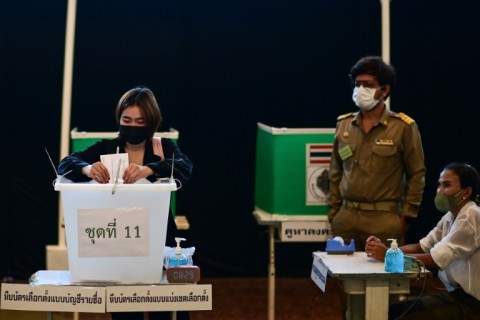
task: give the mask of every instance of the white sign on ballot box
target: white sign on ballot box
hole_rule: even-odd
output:
[[[149,251],[149,218],[148,209],[144,208],[114,208],[110,209],[78,209],[78,253],[80,258],[95,257],[148,257]]]
[[[69,269],[72,282],[154,283],[158,283],[162,280],[164,248],[169,210],[171,191],[177,190],[175,182],[155,183],[117,184],[113,193],[114,184],[80,183],[73,183],[66,179],[59,179],[55,184],[55,190],[60,191],[64,215]]]

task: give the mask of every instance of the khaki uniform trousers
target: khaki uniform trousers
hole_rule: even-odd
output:
[[[405,241],[405,235],[403,234],[401,222],[399,216],[399,207],[397,203],[392,201],[372,203],[364,203],[345,201],[342,206],[333,219],[331,225],[333,236],[339,236],[343,238],[348,245],[350,239],[355,239],[355,251],[364,251],[366,241],[369,236],[373,235],[382,240],[382,242],[389,246],[387,239],[397,239],[398,245],[403,245]]]

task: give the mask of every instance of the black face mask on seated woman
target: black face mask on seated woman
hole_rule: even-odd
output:
[[[142,126],[129,126],[121,125],[120,124],[119,129],[120,138],[125,141],[131,144],[139,144],[145,140],[149,137],[146,127]]]

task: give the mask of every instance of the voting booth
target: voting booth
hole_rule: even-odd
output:
[[[335,128],[275,128],[258,122],[257,136],[255,174],[255,204],[256,210],[272,215],[283,215],[296,217],[322,215],[326,216],[328,212],[327,197],[329,189],[328,170],[333,147]]]
[[[328,171],[333,147],[335,128],[278,128],[258,123],[257,128],[256,154],[255,165],[255,208],[253,214],[258,224],[268,226],[269,257],[268,274],[268,319],[275,319],[275,244],[279,242],[320,242],[325,241],[331,236],[328,214],[327,196],[329,191]]]
[[[64,178],[59,178],[55,184],[55,190],[60,192],[63,208],[70,275],[72,283],[91,282],[138,283],[160,283],[162,278],[164,251],[165,244],[171,192],[177,189],[174,181],[166,181],[154,183],[118,184],[74,183]]]

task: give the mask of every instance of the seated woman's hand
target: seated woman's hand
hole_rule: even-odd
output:
[[[376,237],[372,236],[370,236],[367,240],[366,242],[365,251],[368,257],[369,257],[380,260],[384,260],[385,254],[388,249],[387,247],[381,240]]]

